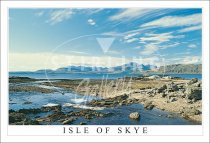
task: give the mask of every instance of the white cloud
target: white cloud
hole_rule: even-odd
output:
[[[185,28],[184,28],[178,31],[180,33],[189,32],[197,30],[199,30],[203,27],[200,25],[195,25],[197,26],[193,26]]]
[[[145,45],[145,49],[144,50],[140,52],[140,54],[145,55],[149,55],[154,53],[159,50],[159,49],[158,45],[154,44],[150,43],[152,44],[149,44]]]
[[[135,62],[141,63],[145,65],[147,64],[152,65],[154,65],[158,67],[163,66],[165,63],[164,59],[158,55],[159,56],[156,55],[154,56],[141,57],[137,59],[132,60]]]
[[[200,14],[192,14],[194,15],[184,16],[168,16],[161,18],[160,19],[149,22],[142,25],[140,26],[143,27],[149,26],[152,27],[167,27],[184,26],[188,26],[197,25],[201,23],[202,19],[202,15]]]
[[[189,44],[188,47],[191,48],[196,48],[198,46],[195,44]]]
[[[124,9],[122,10],[118,13],[114,15],[109,18],[111,21],[115,21],[128,20],[140,17],[145,15],[154,11],[154,9],[150,9],[136,8],[126,8],[128,9]]]
[[[45,11],[41,11],[36,13],[35,12],[35,16],[39,17],[43,16],[44,12]]]
[[[90,15],[98,13],[102,11],[103,10],[105,9],[101,8],[81,8],[83,9],[78,8],[78,11],[84,14],[86,14]]]
[[[188,55],[192,53],[188,51],[186,52],[175,53],[175,55]]]
[[[130,38],[132,39],[128,39],[124,42],[128,43],[131,43],[138,40],[138,38]]]
[[[135,36],[139,34],[139,32],[134,32],[136,33],[131,33],[127,34],[124,38],[126,40]]]
[[[122,37],[123,35],[123,33],[115,32],[116,31],[112,31],[110,32],[106,32],[101,34],[101,35],[108,36],[118,37]]]
[[[171,39],[178,38],[183,38],[184,36],[185,35],[180,35],[176,36],[172,35],[172,32],[167,32],[169,33],[162,33],[158,34],[150,33],[145,34],[146,37],[142,37],[140,38],[140,42],[150,42],[152,41],[157,43],[161,43],[170,41]]]
[[[34,54],[30,53],[9,53],[9,71],[34,71],[39,69],[43,69],[45,66],[44,62],[45,63],[47,59],[47,56],[50,54],[44,53],[32,53]]]
[[[143,48],[141,46],[138,46],[134,47],[134,49],[138,49]]]
[[[53,54],[45,53],[10,53],[9,56],[9,71],[35,71],[41,69],[55,69],[71,65],[85,65],[87,64],[95,66],[111,67],[121,65],[129,62],[129,59],[126,58],[106,56],[90,56],[86,55],[80,56],[82,55],[68,54],[63,54],[51,53]],[[116,52],[112,51],[110,53],[117,54]]]
[[[88,55],[88,53],[77,51],[69,51],[69,53],[78,54],[83,54]]]
[[[171,63],[178,64],[198,64],[202,63],[202,58],[199,56],[185,56],[185,57],[170,59],[171,61]]]
[[[53,25],[54,24],[60,23],[61,22],[65,20],[68,20],[74,13],[72,9],[62,9],[60,10],[55,10],[50,13],[50,17],[48,21],[47,19],[47,22]]]
[[[162,33],[158,34],[152,33],[147,33],[146,32],[145,37],[138,38],[140,39],[140,42],[138,43],[143,43],[145,48],[142,52],[139,53],[143,55],[148,55],[153,54],[157,51],[161,49],[166,49],[171,47],[175,47],[179,45],[181,43],[177,42],[171,42],[172,39],[178,38],[182,38],[185,36],[183,35],[178,35],[176,36],[172,35],[172,32],[167,32],[169,33]],[[169,42],[173,44],[168,44]],[[165,44],[163,46],[163,43],[167,43]]]
[[[160,49],[167,49],[168,48],[175,47],[181,44],[182,43],[176,42],[174,42],[174,43],[161,46]]]
[[[93,26],[94,25],[97,23],[92,19],[88,19],[88,24]]]

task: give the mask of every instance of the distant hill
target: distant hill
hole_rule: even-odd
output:
[[[130,72],[139,72],[152,70],[157,68],[157,66],[149,65],[140,64],[133,62],[131,62],[120,66],[116,66],[109,69],[109,70],[112,69],[110,70],[121,72],[119,71]]]
[[[46,69],[48,70],[45,72],[51,73],[94,73],[111,73],[109,72],[113,73],[128,72],[130,73],[139,72],[152,70],[157,68],[157,66],[152,65],[148,65],[140,64],[133,62],[131,62],[120,66],[110,67],[111,68],[106,67],[102,67],[90,66],[72,66],[62,67],[55,70]],[[44,70],[39,70],[35,72],[44,72],[46,71]]]
[[[163,66],[160,67],[158,71],[158,72],[163,73],[170,74],[168,73],[175,74],[201,74],[202,72],[202,64],[176,64],[172,65],[168,65],[163,67]]]
[[[135,62],[131,62],[120,66],[116,66],[108,68],[109,67],[98,67],[89,65],[83,66],[72,66],[62,67],[55,70],[47,69],[46,72],[49,73],[120,73],[124,72],[129,73],[152,73],[156,74],[160,73],[181,74],[201,74],[202,72],[202,65],[200,64],[195,65],[193,64],[180,64],[168,65],[164,67],[162,66],[158,68],[158,67],[153,65],[149,65],[139,64]],[[45,72],[45,70],[39,70],[35,72]]]

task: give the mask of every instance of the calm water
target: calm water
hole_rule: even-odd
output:
[[[120,78],[128,76],[142,76],[142,74],[131,74],[127,73],[109,74],[89,74],[71,73],[49,73],[47,74],[43,73],[25,72],[10,72],[9,75],[10,76],[28,77],[32,78],[41,79],[74,79],[82,79],[86,78],[95,79],[103,79],[101,78],[113,79]],[[188,79],[197,78],[201,80],[202,76],[201,74],[166,74],[173,77],[179,77]]]

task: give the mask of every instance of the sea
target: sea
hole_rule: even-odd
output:
[[[114,79],[126,77],[131,77],[142,76],[142,74],[138,74],[124,73],[107,74],[101,73],[50,73],[44,74],[46,73],[28,72],[9,72],[9,76],[12,77],[10,76],[26,77],[38,79],[83,79],[87,78],[92,79],[105,79],[103,78],[110,79]],[[161,76],[165,76],[178,77],[188,79],[196,78],[200,80],[202,79],[202,74],[163,74],[158,74]],[[154,75],[153,73],[152,75]]]

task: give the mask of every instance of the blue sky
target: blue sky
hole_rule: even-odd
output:
[[[164,62],[166,64],[174,64],[178,63],[187,64],[196,64],[201,63],[202,43],[202,9],[149,9],[135,8],[123,9],[118,9],[9,9],[9,53],[10,71],[31,71],[46,68],[55,69],[61,66],[86,64],[100,66],[113,66],[122,64],[127,62],[134,61],[143,63],[160,65]],[[104,51],[102,47],[96,39],[112,39],[107,51]],[[109,44],[105,41],[104,45]]]

